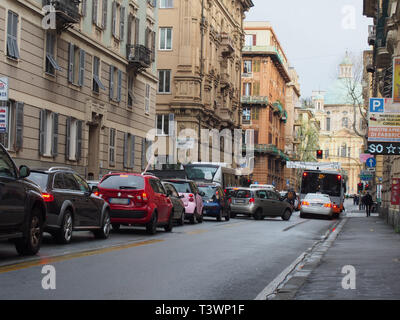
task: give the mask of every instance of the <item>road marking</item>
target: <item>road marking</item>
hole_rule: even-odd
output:
[[[10,272],[42,265],[55,263],[59,262],[78,258],[91,256],[105,253],[110,252],[122,250],[130,248],[142,246],[161,242],[165,240],[155,239],[154,240],[150,240],[132,243],[105,248],[98,249],[76,253],[69,254],[65,255],[50,257],[41,257],[40,260],[25,262],[15,264],[6,266],[0,266],[0,274]]]
[[[290,226],[282,230],[284,232],[289,230],[299,225],[310,221],[311,220],[305,220],[300,222]]]
[[[186,232],[186,234],[192,235],[196,234],[200,234],[208,232],[210,230],[206,230],[202,229],[201,230],[197,230]]]

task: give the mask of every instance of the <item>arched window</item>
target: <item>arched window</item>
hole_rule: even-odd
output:
[[[328,118],[326,118],[326,131],[330,131],[331,129],[331,120],[328,116]]]
[[[347,146],[345,143],[343,145],[342,143],[340,155],[342,157],[346,157],[347,155]]]
[[[349,127],[349,119],[346,117],[345,116],[342,120],[342,127],[347,128]]]

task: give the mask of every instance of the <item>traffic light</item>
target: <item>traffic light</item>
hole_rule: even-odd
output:
[[[323,159],[323,151],[321,150],[317,150],[317,154],[315,155],[317,155],[317,159]]]
[[[369,190],[369,185],[368,182],[365,186],[365,190]]]
[[[363,191],[363,183],[359,182],[361,183],[358,183],[358,193]]]

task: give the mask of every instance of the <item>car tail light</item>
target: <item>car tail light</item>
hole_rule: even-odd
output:
[[[143,192],[142,194],[137,196],[137,200],[144,202],[147,202],[148,201],[148,197],[146,193]]]
[[[305,201],[302,201],[302,205],[309,206],[310,205],[309,202]]]
[[[255,199],[254,198],[250,198],[249,201],[249,203],[254,203],[255,201]]]
[[[54,196],[52,194],[46,193],[42,193],[42,198],[43,198],[45,202],[50,202],[54,201]]]
[[[96,191],[92,193],[96,196],[99,196],[101,194],[97,191]]]
[[[190,202],[194,202],[194,195],[193,194],[189,194],[189,200]]]
[[[336,209],[339,207],[337,205],[333,205],[333,208]]]
[[[332,204],[331,203],[327,203],[323,205],[325,206],[323,207],[331,208],[332,206]]]
[[[229,205],[230,204],[232,203],[232,199],[230,197],[228,200]]]

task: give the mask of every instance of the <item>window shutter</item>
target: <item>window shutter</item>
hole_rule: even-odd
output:
[[[145,33],[145,47],[148,48],[149,48],[149,38],[150,30],[147,26]]]
[[[80,161],[82,153],[82,146],[83,128],[83,121],[77,121],[77,125],[76,142],[76,161]]]
[[[103,8],[102,17],[102,28],[105,29],[107,28],[107,24],[108,10],[108,0],[103,0],[103,6],[102,10]]]
[[[41,111],[40,109],[39,120],[39,153],[40,155],[44,155],[45,149],[45,142],[46,120],[46,110],[42,109]]]
[[[115,129],[111,128],[110,127],[109,134],[109,153],[110,151],[109,160],[109,165],[114,166],[115,164],[115,146],[114,148],[115,142]]]
[[[130,162],[129,164],[130,168],[134,169],[135,159],[135,136],[133,135],[131,135],[131,148],[130,153],[131,151],[130,158]]]
[[[109,91],[109,95],[111,100],[113,99],[114,83],[114,66],[110,65],[110,80],[109,87],[110,85]]]
[[[98,11],[98,0],[93,0],[92,11],[92,20],[93,24],[97,25],[98,17],[97,15]]]
[[[74,45],[71,43],[69,43],[69,56],[68,73],[68,81],[71,83],[73,83],[74,77]]]
[[[175,137],[175,128],[174,113],[170,113],[169,116],[169,124],[168,122],[169,128],[169,136]]]
[[[16,134],[15,145],[14,147],[16,152],[20,151],[22,149],[23,143],[23,134],[24,114],[24,103],[20,102],[16,102]]]
[[[128,15],[127,30],[127,45],[131,45],[132,43],[132,25],[134,20],[134,16],[131,14]]]
[[[125,8],[126,7],[122,6],[120,8],[120,33],[119,37],[121,41],[124,39],[125,27]]]
[[[155,54],[156,38],[156,34],[153,30],[151,33],[152,37],[150,38],[152,38],[151,49],[152,53],[151,54],[152,58],[152,62],[155,62]]]
[[[51,152],[53,157],[56,157],[58,154],[58,121],[59,117],[58,113],[53,113],[53,125],[52,130],[53,128],[52,137],[52,150]]]
[[[79,76],[79,80],[78,82],[79,86],[83,86],[84,85],[84,81],[85,63],[85,51],[82,49],[80,49],[80,61]]]
[[[123,158],[124,168],[128,168],[128,145],[129,135],[128,133],[124,133],[124,139],[123,154]]]
[[[139,44],[139,38],[140,24],[140,20],[139,18],[135,18],[135,35],[134,44],[137,45]]]
[[[122,89],[122,71],[120,70],[118,70],[118,80],[117,97],[117,101],[119,102],[121,101]]]
[[[141,145],[141,151],[142,149],[141,156],[141,167],[143,171],[146,167],[146,139],[144,138],[142,138]]]
[[[113,0],[112,7],[112,34],[115,38],[116,36],[116,17],[117,3],[114,1]]]
[[[85,17],[87,14],[87,2],[86,0],[82,0],[81,5],[82,6],[81,9],[82,16]]]
[[[71,117],[67,117],[66,124],[66,138],[65,155],[65,159],[68,160],[70,159],[70,145],[71,127],[71,122],[72,118]]]
[[[256,34],[252,35],[253,37],[253,46],[256,46],[257,41],[256,40],[257,36],[256,38]]]

